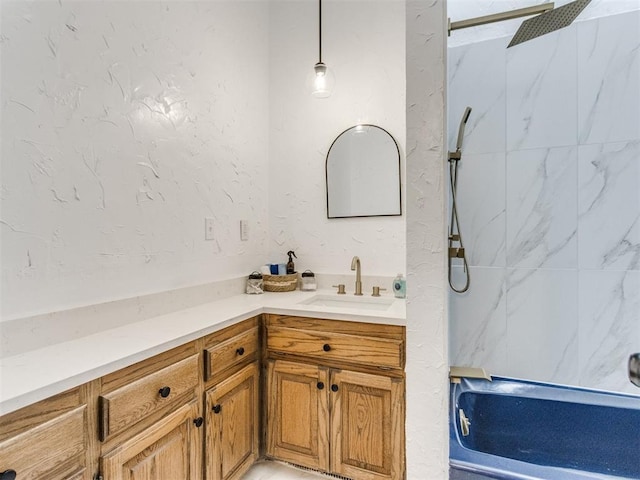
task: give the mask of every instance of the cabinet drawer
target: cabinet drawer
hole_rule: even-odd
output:
[[[101,421],[100,430],[100,439],[103,441],[110,436],[127,428],[168,405],[185,393],[195,388],[198,383],[198,355],[196,354],[171,365],[156,371],[113,391],[99,397]]]
[[[0,443],[0,471],[13,470],[17,473],[17,479],[43,479],[51,480],[56,479],[69,478],[68,473],[82,471],[84,464],[84,458],[85,442],[84,438],[85,406],[81,406]]]
[[[205,350],[205,379],[209,380],[221,372],[248,359],[252,359],[259,350],[259,332],[257,326],[247,331],[234,336],[220,343],[210,347]]]
[[[353,363],[385,368],[399,369],[404,367],[404,353],[402,340],[396,339],[362,336],[340,333],[315,331],[274,326],[270,326],[267,335],[267,346],[269,350],[294,355],[311,356],[315,358],[338,360]]]

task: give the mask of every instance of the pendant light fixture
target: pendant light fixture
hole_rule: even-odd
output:
[[[319,59],[314,68],[314,75],[312,95],[316,98],[326,98],[330,96],[332,92],[335,80],[332,73],[322,61],[322,0],[318,0],[319,10],[318,18],[319,18],[318,30],[319,34]]]

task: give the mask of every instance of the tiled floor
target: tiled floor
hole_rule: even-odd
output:
[[[277,462],[267,461],[255,464],[245,475],[242,480],[330,480],[333,478],[315,472],[298,469],[294,467]]]

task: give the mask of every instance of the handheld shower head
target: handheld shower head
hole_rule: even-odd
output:
[[[457,293],[463,293],[468,290],[470,283],[470,277],[467,260],[465,256],[465,251],[459,226],[457,207],[457,182],[459,161],[462,155],[461,150],[464,134],[465,127],[472,110],[468,105],[463,114],[460,124],[455,152],[448,151],[449,173],[449,177],[451,188],[451,220],[449,232],[448,278],[451,289]],[[462,258],[466,280],[464,286],[459,288],[455,286],[452,281],[452,258]],[[458,247],[453,246],[453,242],[460,242]]]
[[[465,127],[469,117],[472,110],[471,107],[466,107],[464,112],[460,123],[456,146],[456,152],[459,152],[461,148],[464,134]]]
[[[465,112],[464,111],[462,122],[466,123],[469,117],[472,110],[471,107],[466,107]]]

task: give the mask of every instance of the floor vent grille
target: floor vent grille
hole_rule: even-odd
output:
[[[319,470],[304,466],[289,462],[284,462],[287,463],[287,464],[299,469],[314,472],[319,473],[323,475],[341,480],[352,480],[351,478],[338,475],[337,474],[329,473]]]

